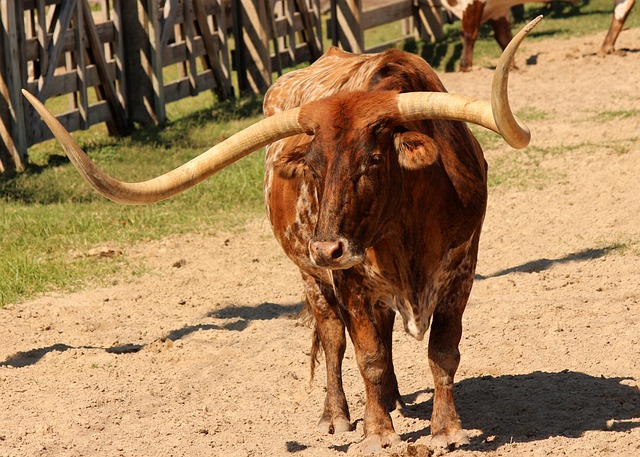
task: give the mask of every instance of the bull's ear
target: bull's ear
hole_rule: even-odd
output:
[[[439,153],[436,144],[433,139],[421,133],[420,132],[400,132],[395,134],[394,139],[395,147],[398,154],[399,162],[401,166],[407,169],[417,169],[429,166],[437,161]]]

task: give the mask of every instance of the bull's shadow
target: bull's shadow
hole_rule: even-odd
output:
[[[303,308],[303,304],[299,303],[290,305],[284,305],[266,302],[257,306],[235,305],[230,306],[212,311],[207,314],[207,317],[230,319],[238,318],[245,321],[264,320],[268,320],[282,318],[298,318]]]
[[[470,450],[493,451],[506,443],[543,440],[554,436],[579,437],[589,430],[625,431],[640,427],[640,391],[637,387],[624,384],[626,378],[612,378],[596,377],[577,372],[563,371],[558,373],[538,372],[522,375],[513,375],[493,377],[488,376],[466,379],[456,383],[456,403],[464,428],[481,430],[483,434],[472,439]],[[407,403],[406,416],[429,421],[432,411],[432,399],[419,403],[412,403],[420,392],[403,397]],[[411,442],[430,434],[429,426],[419,431],[401,436],[405,440]]]
[[[251,320],[266,320],[282,318],[298,318],[303,307],[302,303],[291,305],[283,305],[271,303],[263,303],[257,306],[232,306],[209,312],[206,317],[211,317],[227,319],[238,319],[222,324],[198,324],[185,326],[170,331],[160,339],[175,341],[185,337],[189,334],[203,330],[244,331]],[[49,353],[56,352],[62,352],[75,349],[96,349],[103,350],[108,353],[119,354],[127,354],[136,353],[145,348],[148,343],[139,344],[135,343],[118,345],[111,347],[83,346],[74,346],[63,343],[57,343],[46,347],[41,347],[26,351],[22,351],[9,356],[6,360],[0,362],[0,367],[26,367],[36,363]]]
[[[476,274],[475,280],[483,280],[507,275],[512,273],[521,272],[529,273],[538,272],[549,269],[554,265],[572,262],[576,262],[596,259],[604,256],[613,251],[623,248],[622,244],[613,244],[609,246],[601,248],[591,248],[569,254],[563,257],[552,259],[548,259],[544,258],[527,262],[523,264],[505,269],[486,275]]]

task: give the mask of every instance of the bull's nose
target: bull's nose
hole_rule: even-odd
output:
[[[346,269],[362,262],[364,257],[358,249],[354,249],[352,245],[346,239],[338,238],[337,240],[325,241],[316,240],[309,243],[309,254],[312,261],[316,266],[334,269]]]
[[[311,257],[318,266],[329,266],[337,262],[339,263],[340,258],[344,255],[344,243],[341,241],[312,241],[309,248]]]

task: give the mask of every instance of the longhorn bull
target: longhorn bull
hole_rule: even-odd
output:
[[[420,58],[400,51],[390,51],[378,55],[358,56],[333,50],[309,68],[293,72],[280,79],[265,97],[266,118],[165,175],[140,183],[124,183],[105,174],[86,155],[57,120],[33,95],[23,92],[54,133],[83,178],[107,199],[126,204],[143,204],[165,199],[189,188],[247,154],[268,145],[265,172],[265,201],[274,233],[286,253],[301,270],[307,303],[315,318],[314,351],[324,349],[327,368],[327,393],[319,428],[330,433],[353,429],[342,385],[341,371],[346,329],[353,343],[366,392],[363,451],[375,451],[401,441],[394,429],[389,411],[402,403],[393,366],[391,336],[395,315],[400,314],[407,332],[421,340],[431,324],[428,357],[435,384],[431,429],[433,445],[446,446],[469,443],[453,403],[453,384],[460,357],[458,347],[462,330],[461,319],[473,282],[479,238],[486,207],[487,189],[487,167],[481,148],[464,121],[499,132],[512,147],[521,148],[529,144],[529,130],[511,113],[507,94],[508,74],[516,49],[540,17],[518,34],[505,50],[495,72],[490,102],[447,93],[433,70]]]

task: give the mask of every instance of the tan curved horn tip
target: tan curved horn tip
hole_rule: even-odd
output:
[[[105,190],[111,187],[115,181],[103,174],[93,163],[86,154],[75,141],[71,135],[58,120],[45,106],[38,98],[27,90],[23,88],[21,91],[24,96],[38,113],[62,146],[69,159],[80,173],[81,177],[90,185],[100,193],[105,194]],[[90,179],[89,176],[94,176],[94,179]]]
[[[503,52],[497,64],[492,83],[492,94],[501,94],[498,96],[492,96],[491,102],[494,119],[500,133],[508,144],[514,148],[519,149],[526,147],[530,143],[531,135],[529,129],[513,115],[509,104],[507,88],[508,84],[509,70],[513,64],[516,51],[524,39],[537,24],[543,19],[542,14],[528,23],[511,41]]]
[[[35,96],[23,89],[23,94],[41,116],[61,144],[65,152],[83,179],[97,191],[105,197],[116,202],[130,205],[151,203],[169,198],[193,186],[239,159],[264,146],[278,140],[305,132],[299,121],[300,108],[293,108],[263,119],[237,133],[178,167],[159,176],[145,181],[132,183],[117,180],[99,169],[79,146],[60,122]]]

